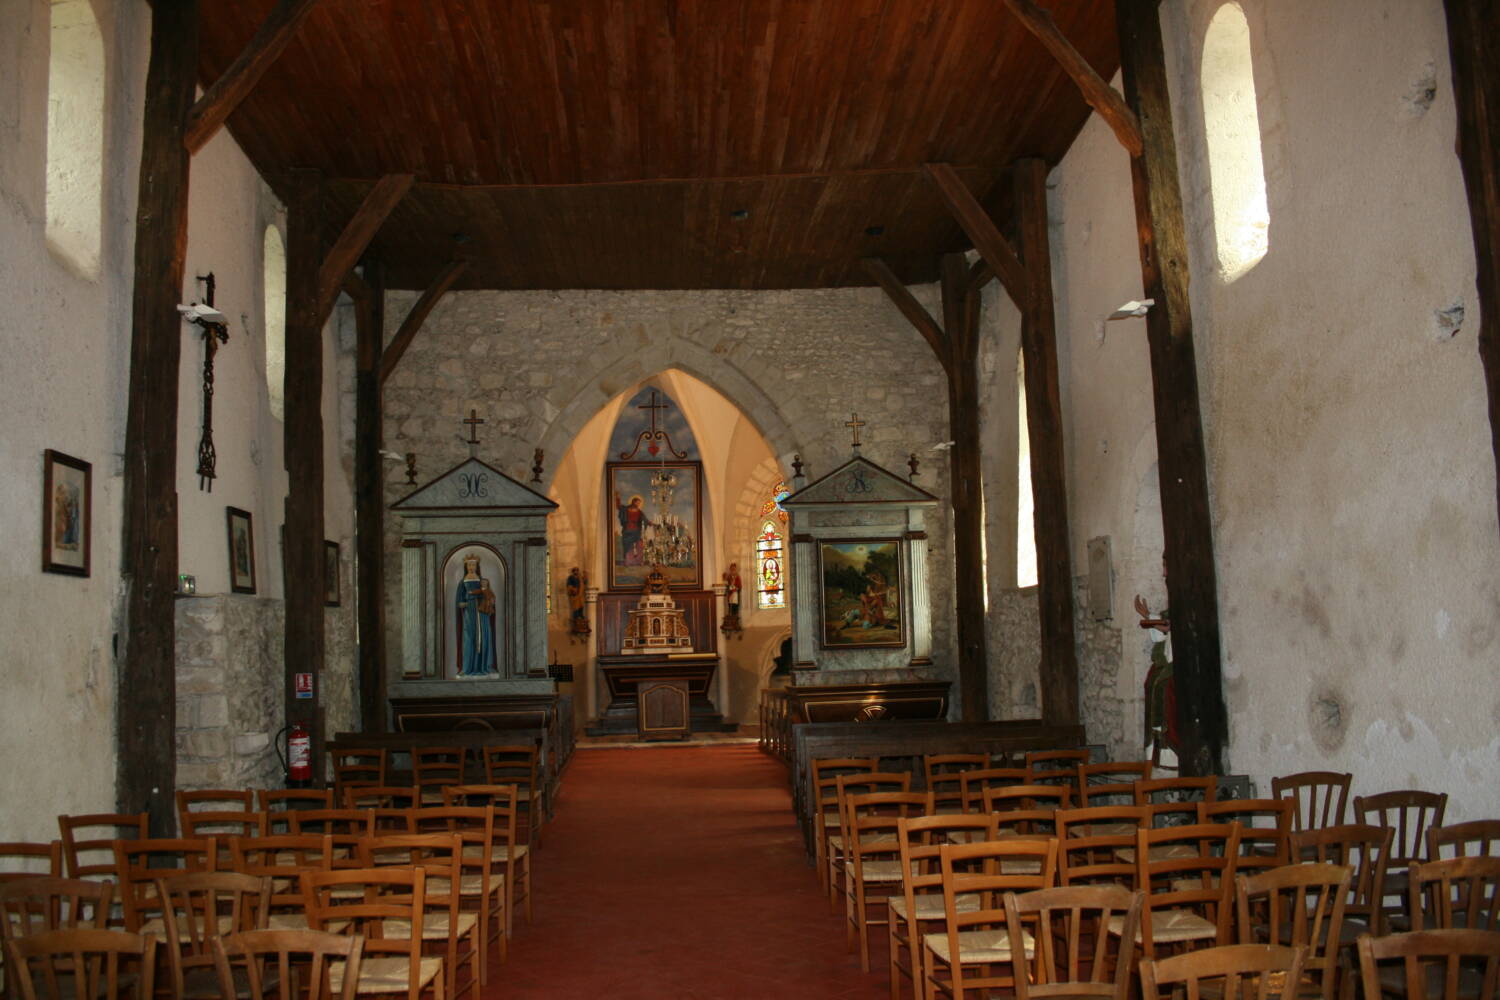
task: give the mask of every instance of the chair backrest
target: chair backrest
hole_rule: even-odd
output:
[[[980,812],[984,810],[983,795],[986,789],[1029,784],[1030,772],[1024,768],[1004,767],[991,767],[960,772],[960,789],[963,811],[968,812]]]
[[[1321,863],[1287,865],[1236,877],[1237,918],[1240,944],[1255,944],[1257,931],[1262,928],[1268,940],[1307,948],[1304,970],[1317,978],[1322,1000],[1334,1000],[1344,914],[1353,872],[1349,866]]]
[[[164,901],[165,944],[175,996],[186,996],[186,973],[188,969],[212,967],[216,962],[212,941],[225,934],[264,928],[269,915],[270,879],[235,872],[215,871],[183,873],[156,879],[158,898]]]
[[[40,876],[62,877],[63,873],[62,863],[63,847],[60,839],[49,842],[0,842],[0,884],[10,881],[31,879]]]
[[[1101,1000],[1126,1000],[1131,985],[1132,951],[1142,909],[1142,894],[1116,885],[1051,887],[1024,893],[1006,892],[1003,897],[1017,999],[1097,997]],[[1034,941],[1034,957],[1028,962],[1025,936],[1028,929]],[[1118,919],[1120,934],[1101,932]]]
[[[1059,880],[1062,885],[1120,884],[1134,890],[1137,872],[1134,860],[1122,860],[1117,853],[1123,849],[1134,851],[1137,845],[1137,831],[1147,828],[1151,811],[1146,807],[1113,805],[1061,810],[1055,814],[1056,832],[1059,844]]]
[[[113,845],[116,858],[115,871],[126,930],[138,933],[148,914],[161,911],[162,904],[157,894],[156,879],[188,872],[214,871],[217,864],[218,852],[216,838],[149,838],[131,841],[116,840]]]
[[[1217,793],[1217,778],[1209,777],[1176,777],[1142,780],[1135,783],[1135,805],[1149,807],[1151,811],[1150,825],[1157,827],[1194,824],[1198,823],[1197,804],[1203,802],[1215,802]]]
[[[809,805],[814,813],[837,814],[837,778],[849,775],[875,772],[878,767],[878,757],[864,758],[834,758],[812,759],[811,767],[816,802]]]
[[[291,815],[293,835],[329,835],[332,839],[335,854],[333,868],[356,868],[360,866],[355,856],[360,840],[374,834],[374,814],[373,810],[351,809],[332,809],[328,810],[298,810]]]
[[[1139,781],[1151,779],[1153,765],[1149,759],[1140,761],[1106,762],[1079,765],[1078,772],[1077,804],[1082,807],[1113,804],[1134,805],[1134,784]]]
[[[1500,932],[1459,929],[1437,929],[1379,936],[1361,935],[1357,942],[1362,986],[1366,997],[1382,996],[1380,962],[1400,961],[1406,1000],[1435,1000],[1439,995],[1445,1000],[1494,1000],[1500,973]],[[1440,994],[1431,990],[1434,985],[1440,986]],[[1470,987],[1461,992],[1461,984]],[[1464,982],[1472,977],[1478,982]]]
[[[254,810],[254,792],[248,789],[199,789],[195,790],[179,790],[175,793],[180,833],[187,829],[186,816],[191,812],[250,812]]]
[[[1065,809],[1070,805],[1071,788],[1063,785],[1012,785],[1004,787],[985,789],[981,798],[983,811],[997,814],[1001,835],[1036,836],[1048,837],[1056,835],[1055,816],[1058,809]]]
[[[1422,858],[1425,847],[1425,833],[1428,828],[1442,826],[1448,797],[1446,793],[1438,793],[1412,789],[1391,791],[1367,796],[1356,796],[1353,804],[1356,822],[1393,828],[1394,835],[1388,864],[1403,868]]]
[[[411,754],[413,769],[413,782],[422,792],[435,795],[440,802],[442,786],[461,784],[466,780],[465,770],[468,755],[466,749],[460,746],[413,747]]]
[[[536,785],[539,760],[537,747],[529,744],[499,744],[485,746],[482,750],[485,778],[485,784],[519,784],[533,789]]]
[[[304,902],[301,880],[302,873],[312,870],[323,871],[332,870],[334,863],[334,844],[332,836],[327,834],[274,834],[257,838],[231,838],[229,843],[230,867],[234,872],[270,879],[271,891],[268,904],[271,912],[300,912]]]
[[[335,797],[341,799],[346,788],[362,785],[386,786],[388,779],[388,752],[385,748],[367,747],[334,750],[330,752],[335,781]]]
[[[362,785],[345,787],[344,798],[341,807],[348,809],[376,809],[409,808],[420,803],[420,789],[415,786],[373,786]]]
[[[290,812],[301,809],[332,809],[334,801],[332,788],[310,789],[262,789],[257,791],[257,808],[266,815],[266,834],[288,834],[292,832]]]
[[[7,942],[6,979],[14,975],[21,1000],[64,996],[87,997],[93,1000],[119,1000],[132,995],[141,1000],[149,1000],[153,996],[157,941],[154,936],[107,930],[75,928],[42,932]],[[134,983],[122,988],[122,966],[137,969]],[[46,986],[38,992],[38,980]]]
[[[0,941],[48,930],[79,928],[106,929],[115,887],[109,882],[45,876],[0,883]]]
[[[939,857],[943,847],[959,839],[971,842],[997,839],[997,818],[992,814],[936,814],[902,817],[897,821],[897,844],[900,856],[908,940],[917,942],[918,916],[917,899],[927,897],[942,898],[942,880]]]
[[[851,798],[872,795],[878,793],[905,793],[909,791],[911,775],[907,773],[881,772],[871,772],[862,774],[840,775],[835,780],[838,808],[838,823],[836,829],[847,839],[851,828],[848,807]]]
[[[1273,777],[1271,785],[1273,798],[1293,798],[1295,803],[1293,815],[1293,831],[1297,832],[1345,824],[1348,795],[1353,774],[1327,771],[1308,771],[1289,775]]]
[[[1216,926],[1215,944],[1227,944],[1232,921],[1230,916],[1236,860],[1238,855],[1239,825],[1233,824],[1197,824],[1138,830],[1135,857],[1137,868],[1137,888],[1145,892],[1142,937],[1144,955],[1154,956],[1155,952],[1151,914],[1154,910],[1190,910]]]
[[[939,811],[946,809],[962,811],[961,772],[989,767],[988,758],[985,754],[929,754],[922,757],[926,789],[934,794],[934,808]]]
[[[218,837],[225,844],[229,837],[252,837],[264,835],[267,831],[267,818],[264,812],[248,811],[211,810],[213,811],[187,812],[181,816],[181,833],[184,838]]]
[[[498,842],[495,837],[496,811],[487,806],[468,806],[449,805],[412,810],[413,834],[446,834],[459,837],[462,843],[461,850],[455,858],[461,870],[480,876],[481,896],[486,899],[494,876],[494,847]]]
[[[323,931],[340,926],[365,937],[365,959],[377,954],[403,957],[406,962],[408,997],[417,998],[420,992],[421,935],[418,929],[424,926],[427,870],[418,865],[310,872],[304,876],[307,917],[310,929]],[[408,936],[403,938],[392,936],[399,927],[408,928]]]
[[[1483,819],[1454,824],[1430,826],[1426,832],[1427,860],[1433,861],[1449,857],[1478,855],[1483,856],[1500,856],[1500,819]]]
[[[1055,885],[1057,839],[1014,838],[943,846],[939,858],[944,904],[944,929],[936,932],[947,937],[952,993],[956,997],[966,996],[965,990],[1011,985],[1011,970],[1008,964],[998,973],[993,960],[970,971],[960,959],[962,935],[976,931],[1004,932],[1005,922],[1004,894],[1045,888]]]
[[[1212,995],[1250,1000],[1258,1000],[1295,995],[1295,989],[1286,985],[1299,982],[1307,949],[1292,946],[1253,944],[1236,944],[1197,950],[1163,959],[1141,959],[1140,966],[1143,1000],[1161,1000],[1160,987],[1180,983],[1186,985],[1186,995],[1194,1000],[1204,994],[1202,987],[1205,981],[1222,981],[1212,987]],[[1168,996],[1176,995],[1176,991],[1169,991]]]
[[[115,868],[114,841],[144,839],[149,835],[149,813],[142,812],[137,814],[112,814],[62,815],[58,817],[67,876],[71,878],[108,878],[114,876]]]
[[[306,984],[306,992],[295,994],[299,1000],[354,1000],[364,949],[364,936],[309,930],[252,930],[217,938],[213,942],[221,992],[225,996],[236,996],[247,983],[249,1000],[267,1000],[272,997],[291,1000],[290,986],[299,981]],[[340,990],[335,994],[329,987],[329,964],[343,962]],[[233,968],[243,965],[244,977],[237,982]],[[269,992],[265,984],[269,981],[276,987]],[[267,975],[268,965],[275,971]]]
[[[1237,861],[1237,870],[1244,873],[1254,870],[1276,868],[1292,863],[1290,848],[1292,801],[1285,799],[1236,799],[1217,802],[1198,803],[1198,823],[1217,823],[1240,822],[1240,855]]]
[[[489,810],[492,817],[491,837],[494,845],[511,848],[517,845],[520,832],[517,796],[518,790],[514,784],[472,784],[443,787],[444,806],[482,807]]]
[[[1500,911],[1500,856],[1467,856],[1417,864],[1409,868],[1408,907],[1412,930],[1441,929],[1500,930],[1497,918]]]
[[[1024,758],[1024,765],[1029,774],[1027,780],[1028,784],[1061,784],[1077,790],[1078,782],[1078,768],[1082,765],[1089,763],[1090,753],[1087,749],[1029,751]]]
[[[1375,934],[1383,931],[1382,902],[1388,855],[1394,832],[1391,828],[1361,824],[1343,824],[1335,826],[1292,833],[1291,841],[1292,857],[1301,860],[1312,860],[1350,866],[1353,871],[1345,919],[1362,924]]]

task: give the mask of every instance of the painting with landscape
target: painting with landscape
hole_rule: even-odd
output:
[[[899,647],[905,645],[899,581],[899,541],[892,539],[822,542],[820,548],[823,636],[823,648]]]

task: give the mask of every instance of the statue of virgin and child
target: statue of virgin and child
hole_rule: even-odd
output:
[[[496,597],[487,579],[480,573],[480,556],[470,553],[463,558],[464,575],[457,585],[455,601],[457,641],[456,645],[458,677],[475,677],[498,673],[496,647]]]

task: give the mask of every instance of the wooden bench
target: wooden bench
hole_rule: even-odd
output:
[[[926,788],[921,757],[930,754],[979,753],[991,755],[1020,753],[1027,750],[1067,748],[1085,745],[1085,735],[1083,726],[1053,726],[1038,720],[1010,720],[980,723],[877,721],[858,723],[800,723],[792,726],[790,773],[796,814],[811,858],[814,843],[812,825],[816,791],[813,786],[812,760],[825,758],[880,757],[884,770],[908,770],[914,774],[913,790]]]

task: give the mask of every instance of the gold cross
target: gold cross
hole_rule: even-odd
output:
[[[861,444],[860,437],[860,428],[866,425],[866,422],[859,419],[857,413],[853,413],[851,421],[845,423],[845,426],[852,429],[853,437],[852,443],[854,448],[859,448]]]
[[[469,417],[461,422],[470,426],[470,436],[466,443],[476,445],[480,443],[477,437],[477,427],[486,423],[484,419],[477,417],[477,410],[471,409]]]

